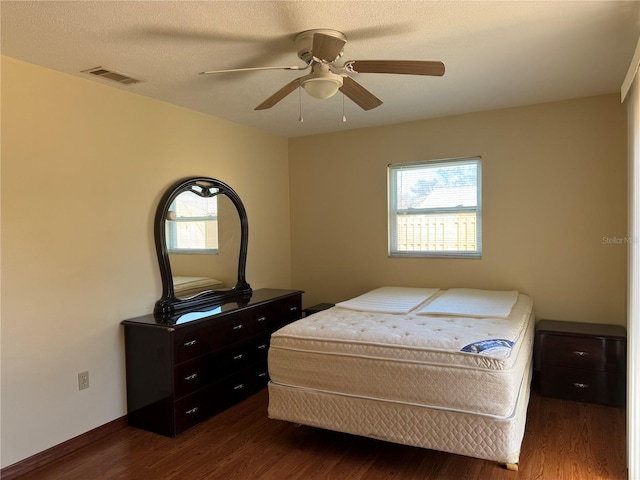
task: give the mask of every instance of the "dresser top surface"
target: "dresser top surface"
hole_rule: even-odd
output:
[[[187,325],[199,320],[215,316],[229,313],[265,303],[282,298],[300,295],[305,292],[298,290],[273,289],[261,289],[253,290],[250,295],[229,299],[196,309],[192,311],[171,315],[150,314],[134,318],[123,320],[120,324],[127,325],[143,325],[165,327],[169,326],[176,327]]]
[[[539,334],[543,333],[556,334],[565,334],[594,337],[619,338],[626,339],[626,329],[620,325],[598,324],[552,320],[543,319],[538,322],[536,329]]]

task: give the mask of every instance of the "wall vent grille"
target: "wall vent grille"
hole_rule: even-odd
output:
[[[142,80],[136,79],[129,76],[106,69],[102,66],[98,66],[90,69],[84,70],[81,72],[101,77],[126,85],[130,85],[143,82]]]

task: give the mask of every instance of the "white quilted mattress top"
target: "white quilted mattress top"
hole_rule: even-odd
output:
[[[487,369],[503,370],[511,368],[517,355],[512,353],[519,349],[518,341],[523,335],[533,309],[532,298],[518,293],[517,301],[506,318],[482,318],[419,314],[417,308],[407,314],[390,314],[359,311],[337,307],[322,311],[281,328],[272,335],[271,346],[277,348],[297,350],[327,354],[350,355],[409,362],[466,366]]]

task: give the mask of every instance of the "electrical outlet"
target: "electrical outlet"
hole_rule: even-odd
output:
[[[81,390],[89,388],[89,371],[85,371],[78,374],[78,386],[79,390]]]

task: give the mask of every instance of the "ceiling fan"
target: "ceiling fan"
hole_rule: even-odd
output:
[[[377,73],[440,76],[444,75],[445,65],[439,61],[394,60],[348,60],[341,65],[335,64],[344,53],[343,48],[347,41],[346,36],[341,32],[329,29],[314,29],[299,33],[294,40],[298,56],[306,65],[296,66],[254,67],[200,72],[201,75],[262,70],[304,70],[311,69],[311,73],[295,79],[284,86],[256,107],[255,110],[262,110],[271,108],[299,87],[304,88],[307,93],[318,99],[328,99],[340,91],[364,110],[369,110],[377,107],[383,103],[382,101],[353,79],[349,74],[356,73]]]

